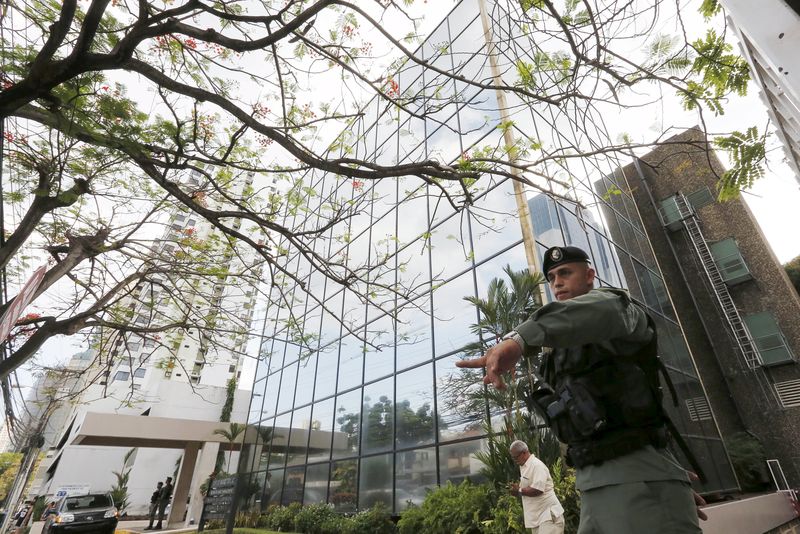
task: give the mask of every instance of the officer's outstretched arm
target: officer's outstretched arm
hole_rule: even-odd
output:
[[[544,346],[556,348],[576,346],[613,340],[622,340],[632,343],[646,343],[651,339],[652,333],[648,328],[646,315],[643,310],[631,302],[628,297],[612,291],[593,291],[587,294],[565,301],[549,303],[536,312],[532,318],[514,328],[522,337],[528,346]]]
[[[456,362],[456,366],[462,368],[475,368],[486,367],[486,374],[483,381],[488,385],[490,384],[499,389],[505,389],[505,384],[501,375],[506,372],[511,372],[513,377],[515,367],[522,355],[522,351],[518,343],[510,339],[503,341],[487,350],[483,357],[470,360],[464,360]]]

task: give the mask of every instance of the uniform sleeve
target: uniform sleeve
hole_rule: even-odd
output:
[[[620,340],[632,343],[646,343],[652,338],[652,332],[647,325],[645,312],[623,295],[611,291],[593,290],[587,294],[564,301],[551,302],[536,311],[532,317],[515,328],[529,346],[560,348],[614,340]]]

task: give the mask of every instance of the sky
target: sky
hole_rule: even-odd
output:
[[[784,154],[774,137],[770,142],[767,176],[742,195],[745,201],[753,212],[779,261],[784,263],[800,255],[800,239],[794,229],[797,225],[793,216],[800,205],[800,184],[784,160]],[[676,99],[666,94],[662,103],[647,110],[638,109],[628,114],[622,113],[608,122],[609,129],[613,132],[630,134],[635,140],[650,141],[668,126],[690,127],[698,123],[696,114],[684,112]],[[751,87],[746,97],[733,99],[727,103],[726,114],[720,117],[707,117],[710,131],[723,133],[735,130],[743,130],[752,125],[758,125],[762,131],[768,122],[766,109],[755,87]],[[421,35],[429,34],[456,3],[451,0],[431,0],[427,2],[419,0],[409,8],[412,13],[425,16],[418,30]],[[63,361],[71,355],[84,349],[78,335],[74,338],[62,337],[51,339],[44,348],[40,360],[51,364],[59,361]],[[705,24],[699,14],[695,16],[693,10],[686,18],[689,31],[700,35],[704,30]],[[30,373],[20,372],[20,382],[27,387],[32,381]],[[252,366],[248,365],[244,374],[249,374]],[[690,4],[689,9],[694,9],[695,4]]]
[[[768,141],[767,173],[765,177],[741,195],[754,215],[779,261],[785,263],[800,255],[800,236],[797,232],[794,214],[800,206],[800,180],[785,162],[786,155],[774,133]],[[684,111],[675,97],[669,94],[664,94],[660,103],[644,110],[639,109],[607,119],[609,128],[613,132],[632,134],[633,139],[649,142],[670,126],[692,127],[699,123],[697,113]],[[756,125],[762,133],[769,122],[767,110],[756,85],[752,81],[746,96],[729,98],[725,106],[726,112],[721,116],[705,116],[709,131],[717,133],[746,130],[750,126]],[[429,34],[457,3],[451,0],[438,0],[424,3],[425,17],[420,28],[423,35]],[[680,1],[683,6],[683,21],[690,36],[702,36],[709,26],[697,10],[698,0]],[[673,4],[667,3],[662,9],[664,31],[674,33],[678,31],[676,18],[667,12]],[[721,15],[713,19],[719,31],[723,31]],[[739,54],[738,42],[729,32],[730,41]],[[726,154],[720,154],[722,161],[727,162]]]

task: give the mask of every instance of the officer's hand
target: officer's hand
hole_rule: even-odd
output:
[[[708,519],[707,515],[700,507],[707,504],[703,497],[698,494],[693,490],[693,495],[695,503],[697,507],[697,512],[698,518],[704,521]]]
[[[697,514],[699,518],[704,521],[708,519],[707,515],[700,507],[707,504],[703,497],[701,496],[693,490],[693,496],[695,503],[697,507]],[[686,470],[691,481],[698,481],[699,477],[695,472]]]
[[[456,362],[456,366],[462,368],[476,368],[485,367],[486,371],[486,375],[483,381],[486,384],[492,384],[498,389],[505,389],[505,384],[500,374],[510,371],[513,375],[515,367],[522,355],[522,351],[518,343],[510,339],[501,342],[488,350],[482,357],[471,360],[464,360]]]

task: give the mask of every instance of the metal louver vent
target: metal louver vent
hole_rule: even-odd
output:
[[[775,383],[775,388],[779,398],[783,406],[788,408],[791,407],[800,407],[800,379],[791,380]]]
[[[712,418],[710,408],[706,398],[704,397],[697,397],[685,400],[688,412],[691,420],[694,421],[711,420]]]

